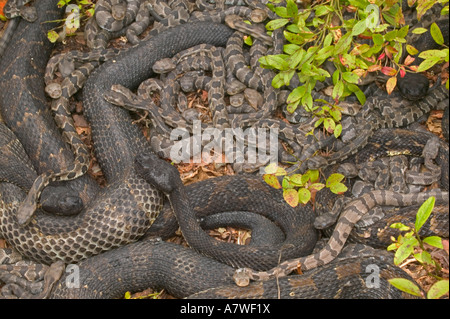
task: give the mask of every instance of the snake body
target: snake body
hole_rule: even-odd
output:
[[[216,178],[191,187],[189,193],[185,192],[178,172],[174,167],[158,158],[153,154],[140,154],[136,160],[136,167],[137,173],[166,194],[176,215],[182,232],[190,246],[202,253],[235,267],[241,267],[246,264],[259,269],[267,269],[292,256],[301,256],[309,253],[317,239],[317,232],[312,226],[314,215],[309,204],[296,210],[286,205],[274,189],[267,185],[257,177],[236,176]],[[286,236],[285,240],[278,245],[258,247],[243,245],[243,246],[217,242],[203,231],[196,219],[215,213],[237,210],[237,209],[256,213],[264,216],[277,223]],[[195,207],[191,206],[190,201],[195,202]],[[257,199],[265,198],[264,202]]]
[[[80,288],[67,288],[66,282],[70,282],[70,270],[59,280],[49,297],[60,299],[73,298],[104,299],[121,297],[127,291],[134,291],[148,287],[163,288],[170,294],[179,298],[209,298],[274,299],[279,298],[286,299],[333,298],[337,299],[358,298],[391,299],[411,297],[390,285],[386,280],[393,278],[410,278],[406,273],[391,264],[389,254],[361,245],[350,245],[336,262],[315,270],[275,281],[253,283],[247,287],[237,287],[232,284],[233,268],[174,244],[163,242],[145,241],[122,247],[115,251],[96,256],[78,264],[80,279]],[[361,288],[361,282],[371,282],[370,276],[375,270],[381,274],[379,284],[376,288]],[[134,275],[128,270],[134,268]],[[343,285],[334,285],[340,281]]]
[[[42,89],[43,85],[42,79],[46,63],[52,47],[45,35],[51,27],[50,23],[43,23],[48,20],[54,20],[60,17],[62,11],[53,7],[53,3],[45,1],[37,7],[38,19],[32,23],[24,20],[20,21],[18,28],[13,37],[0,62],[0,71],[1,77],[0,84],[1,114],[6,124],[14,133],[18,137],[38,174],[54,175],[70,166],[73,160],[73,154],[59,133],[49,109],[45,95]],[[94,181],[86,177],[67,183],[68,193],[78,194],[84,206],[97,191],[98,187]],[[43,195],[43,199],[50,194],[49,190]],[[78,212],[82,207],[79,207],[74,211]]]
[[[78,296],[97,297],[118,296],[118,292],[133,287],[142,288],[146,285],[169,286],[178,294],[177,289],[166,281],[181,269],[191,268],[189,260],[196,259],[202,267],[217,267],[221,275],[213,274],[204,279],[209,282],[204,284],[197,271],[193,270],[195,277],[183,277],[191,286],[193,281],[198,281],[198,286],[192,290],[186,289],[187,294],[195,293],[206,288],[230,283],[233,268],[197,255],[173,262],[177,267],[168,267],[168,259],[184,252],[165,243],[156,248],[149,247],[147,243],[136,243],[93,257],[103,251],[134,242],[144,234],[158,214],[162,200],[161,193],[146,182],[154,164],[134,169],[133,164],[136,155],[150,146],[126,111],[112,106],[103,98],[113,85],[119,84],[134,90],[142,81],[152,75],[151,66],[159,59],[169,57],[180,51],[201,43],[224,46],[233,33],[225,25],[209,22],[194,22],[167,30],[118,55],[114,60],[105,63],[92,73],[85,85],[83,96],[86,117],[91,124],[96,155],[105,174],[108,184],[83,211],[79,216],[68,219],[57,219],[38,213],[29,225],[19,226],[15,216],[18,207],[24,196],[23,191],[13,185],[1,184],[2,201],[0,210],[1,234],[23,254],[37,261],[49,263],[59,260],[69,263],[85,260],[78,264],[96,277],[92,282],[88,274],[84,282],[93,291],[67,291],[62,280],[52,297]],[[300,268],[304,270],[331,262],[339,253],[352,227],[371,206],[385,204],[408,205],[422,201],[429,195],[435,195],[448,202],[448,193],[432,192],[406,196],[384,191],[377,191],[365,195],[348,205],[339,219],[338,226],[329,243],[319,253],[284,262],[277,267],[264,273],[247,269],[243,272],[251,279],[268,279],[289,273],[300,264]],[[187,227],[182,231],[189,243],[204,254],[221,255],[221,260],[236,267],[248,267],[266,269],[278,265],[279,261],[289,257],[289,251],[294,245],[290,243],[269,253],[257,251],[255,262],[263,262],[262,266],[250,263],[244,258],[239,257],[238,251],[252,251],[252,248],[229,250],[218,244],[213,244],[203,236],[189,206],[187,195],[180,193],[181,184],[178,177],[168,181],[163,178],[172,175],[163,168],[157,184],[163,192],[168,194],[176,210],[187,210],[189,218],[177,213],[179,224]],[[263,109],[258,115],[234,117],[248,126],[268,115],[276,106],[277,93],[269,90],[266,94],[266,102],[270,101],[272,108]],[[167,269],[160,282],[152,281],[142,269],[148,257],[142,254],[139,249],[148,254],[163,254],[161,264],[154,260],[156,271],[150,273],[157,277]],[[259,289],[255,296],[275,296],[276,281],[253,285]],[[100,292],[107,283],[101,279],[112,272],[111,277],[125,282],[109,294]],[[316,231],[307,230],[308,223],[301,223],[305,229],[298,230],[311,241],[315,241]],[[282,296],[296,284],[282,278],[281,287],[287,287]],[[137,271],[125,278],[122,270],[131,266]],[[324,271],[336,274],[340,266],[325,266]],[[126,282],[134,278],[144,278],[141,283],[128,286]],[[362,270],[357,262],[348,262],[359,274]],[[112,267],[103,270],[97,265],[110,262]],[[228,184],[218,180],[209,182],[211,186]],[[329,297],[347,294],[329,290]],[[311,248],[300,247],[302,255],[310,253]],[[211,296],[223,296],[223,291],[210,292]],[[237,202],[239,210],[246,206],[241,202]],[[236,296],[247,296],[242,289]],[[313,276],[305,279],[318,283]],[[303,286],[304,282],[300,279],[296,287]],[[4,71],[1,78],[7,78],[8,71]],[[376,263],[379,256],[368,260]],[[214,246],[220,246],[219,253],[214,250]],[[183,290],[186,284],[177,282]],[[169,250],[164,258],[163,248]],[[254,202],[247,202],[249,206],[255,207]],[[3,80],[1,88],[8,88]],[[202,206],[211,206],[216,210],[214,203]],[[228,194],[224,201],[230,200]],[[252,189],[247,184],[247,191]],[[127,263],[129,257],[133,262]],[[356,274],[357,280],[362,278]]]

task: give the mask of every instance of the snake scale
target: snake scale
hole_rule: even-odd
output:
[[[51,7],[51,3],[45,3],[37,9],[39,17],[36,22],[30,23],[25,20],[21,20],[18,29],[0,62],[0,72],[2,76],[0,82],[0,97],[2,101],[1,115],[4,121],[19,139],[24,147],[38,173],[52,175],[70,166],[73,161],[73,154],[59,133],[47,104],[45,95],[42,89],[42,76],[52,47],[47,44],[45,34],[52,24],[42,24],[46,21],[45,14],[52,20],[60,16],[61,11]],[[87,203],[92,195],[96,193],[98,187],[92,179],[84,177],[67,184],[67,194],[78,194],[83,203]],[[81,207],[77,205],[73,209],[76,213]],[[35,42],[35,47],[28,45]]]
[[[133,89],[151,74],[149,66],[159,58],[168,57],[183,49],[204,42],[219,46],[224,46],[223,39],[230,35],[231,31],[222,25],[201,22],[189,24],[179,28],[173,28],[131,50],[119,55],[114,62],[107,62],[93,73],[86,84],[83,94],[83,98],[88,119],[92,126],[96,153],[107,178],[109,184],[94,200],[98,205],[92,204],[85,208],[80,216],[62,226],[66,230],[71,227],[69,234],[69,245],[71,238],[85,237],[85,233],[80,231],[81,227],[76,226],[84,223],[96,225],[92,228],[87,227],[87,233],[102,225],[112,226],[109,222],[114,218],[111,207],[116,205],[130,207],[134,201],[146,196],[138,194],[144,188],[147,192],[147,196],[154,198],[159,202],[160,195],[153,187],[145,185],[143,180],[131,167],[135,156],[143,149],[148,148],[148,144],[135,126],[131,124],[131,119],[125,111],[113,107],[106,102],[102,98],[112,84],[120,84]],[[95,269],[95,258],[105,258],[108,263],[117,251],[118,260],[122,259],[119,251],[127,251],[123,256],[136,255],[131,244],[122,249],[89,258],[79,266],[88,268],[92,267],[90,261],[94,266],[90,269]],[[84,254],[68,251],[71,256],[67,258],[64,245],[62,252],[57,252],[57,259],[61,258],[68,262],[88,257],[112,246],[108,243],[102,246],[101,244]],[[49,258],[44,257],[44,252],[38,253],[18,240],[18,246],[23,246],[22,254],[31,250],[39,261],[51,262]],[[155,219],[158,203],[143,210],[152,214],[151,219]],[[216,283],[209,286],[210,287],[229,283],[230,277],[223,281],[221,276],[216,275]],[[151,58],[149,63],[143,56],[144,52],[154,53],[155,59]],[[52,296],[57,297],[68,296],[59,290],[60,285]],[[136,230],[139,234],[150,225],[145,221],[143,227]],[[225,275],[229,276],[233,271],[223,265]],[[141,235],[132,234],[127,240],[133,241]],[[37,215],[38,224],[42,225],[41,220],[47,219]],[[137,206],[133,212],[139,211],[142,215],[143,208]],[[5,224],[17,226],[10,218]],[[118,70],[132,70],[125,75]],[[166,266],[162,265],[156,267],[158,272]],[[220,296],[222,293],[208,293],[213,296]],[[169,43],[168,47],[157,45],[161,43]],[[211,30],[210,34],[206,34],[201,30]],[[99,214],[96,219],[96,213],[106,213],[106,217]],[[53,225],[54,220],[50,218],[48,224]],[[48,248],[44,247],[45,254],[49,253]],[[177,255],[169,250],[169,256]],[[272,287],[264,290],[274,292]],[[30,231],[35,240],[37,235]],[[197,289],[205,288],[206,283]],[[129,195],[130,188],[134,196]],[[17,207],[18,200],[12,206]],[[156,286],[168,284],[157,283]],[[311,279],[314,283],[320,280]],[[123,273],[114,275],[121,277]],[[189,294],[197,292],[189,290]],[[196,35],[193,37],[186,36],[192,34]],[[204,265],[210,265],[205,260]],[[103,211],[100,207],[107,207]],[[50,248],[50,255],[54,254]],[[124,139],[130,142],[123,143]],[[285,283],[288,288],[291,284]],[[328,297],[336,295],[331,293]],[[161,243],[161,248],[166,245]],[[119,265],[116,270],[121,270]],[[330,268],[332,273],[336,271]],[[38,242],[43,239],[37,238]],[[13,198],[18,199],[15,194]],[[197,39],[197,35],[202,39]],[[255,295],[260,297],[265,295]]]

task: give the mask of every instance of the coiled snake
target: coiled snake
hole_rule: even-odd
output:
[[[36,225],[50,225],[58,230],[65,229],[63,233],[53,233],[48,240],[41,233],[47,233],[44,228],[39,229],[34,223],[21,227],[27,232],[18,238],[16,232],[20,227],[12,215],[21,201],[11,192],[12,206],[6,207],[2,210],[2,234],[25,255],[47,263],[60,259],[69,262],[80,260],[103,251],[135,240],[143,234],[157,214],[161,203],[161,195],[134,171],[132,164],[136,155],[143,149],[148,148],[148,144],[142,136],[126,111],[113,107],[103,99],[104,94],[109,90],[112,84],[120,84],[133,89],[151,74],[151,66],[155,61],[197,44],[207,43],[223,47],[227,38],[231,36],[231,30],[222,25],[208,22],[198,22],[171,29],[117,56],[114,62],[107,62],[101,66],[91,75],[84,88],[83,97],[86,115],[92,127],[96,155],[99,160],[109,185],[97,195],[96,199],[88,205],[80,216],[60,226],[51,218],[36,216]],[[339,229],[337,237],[332,237],[330,244],[319,253],[302,261],[311,261],[315,265],[330,261],[324,255],[334,257],[342,246],[350,227],[359,218],[359,214],[350,207],[341,217],[340,223],[347,225]],[[281,264],[282,272],[286,273],[298,265],[298,260],[287,264]],[[366,196],[357,201],[358,205],[364,206],[370,197]],[[375,193],[377,199],[387,200],[382,195],[391,194],[384,192]],[[395,203],[410,203],[414,201],[405,202],[403,197],[396,199],[394,195]],[[422,194],[415,201],[423,200],[428,194]],[[117,217],[124,218],[126,223],[117,222]],[[120,241],[115,237],[119,232],[123,235]],[[249,273],[254,278],[260,274]],[[128,70],[124,75],[120,70]],[[97,234],[98,229],[105,231]],[[135,226],[129,225],[130,220]],[[32,248],[30,240],[34,241]],[[148,198],[154,201],[149,203]],[[75,242],[81,243],[78,247]]]

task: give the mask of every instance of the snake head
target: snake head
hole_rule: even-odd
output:
[[[53,186],[49,186],[44,189],[41,195],[40,201],[41,207],[44,211],[58,215],[64,215],[66,216],[78,214],[84,208],[84,204],[81,198],[77,195],[71,194],[72,190],[65,187]]]
[[[251,271],[250,269],[244,268],[238,268],[240,269],[236,269],[234,275],[233,274],[233,279],[235,282],[237,286],[242,287],[248,286],[250,283],[250,278],[249,274]]]
[[[135,159],[135,169],[137,174],[151,184],[161,191],[166,194],[171,194],[175,188],[177,188],[182,182],[178,170],[174,166],[160,158],[154,153],[147,152],[137,155]]]
[[[421,74],[411,73],[406,73],[405,77],[400,81],[397,82],[397,86],[402,96],[407,99],[412,101],[419,100],[426,96],[429,90],[429,81],[426,77]]]

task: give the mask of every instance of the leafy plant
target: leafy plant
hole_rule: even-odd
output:
[[[329,134],[333,134],[337,138],[339,137],[342,131],[342,125],[339,123],[342,117],[341,109],[338,105],[330,103],[326,101],[321,99],[317,99],[316,102],[321,103],[321,106],[317,105],[317,104],[313,106],[311,110],[313,114],[318,120],[314,123],[314,128],[307,134],[313,134],[315,128],[319,127],[321,124],[323,127]]]
[[[437,64],[445,62],[449,62],[449,49],[444,43],[444,39],[441,31],[439,27],[436,23],[432,23],[429,31],[433,39],[437,44],[445,48],[438,50],[427,50],[419,53],[418,57],[424,59],[419,66],[411,66],[415,72],[422,72],[427,70]],[[423,28],[417,28],[411,32],[419,35],[423,33],[428,32],[428,30]],[[411,46],[407,47],[407,49],[410,54],[416,54],[419,52]],[[446,84],[446,88],[449,89],[449,81],[447,78]]]
[[[286,171],[275,163],[271,163],[265,169],[265,173],[262,178],[271,186],[277,189],[283,189],[283,197],[290,206],[295,207],[300,203],[305,204],[311,200],[312,194],[314,192],[319,191],[325,187],[330,188],[331,191],[338,194],[347,191],[347,187],[340,182],[343,180],[344,176],[340,174],[333,174],[329,176],[325,184],[319,182],[319,170],[309,170],[304,174],[298,174],[288,175]],[[278,176],[284,176],[281,185],[278,179]]]
[[[51,42],[55,42],[60,39],[60,40],[64,41],[65,37],[68,36],[74,35],[80,27],[82,18],[89,18],[93,16],[95,11],[95,5],[92,0],[59,0],[57,4],[58,8],[66,7],[66,13],[69,13],[65,19],[58,21],[64,23],[63,30],[59,33],[54,30],[49,31],[47,37]]]
[[[164,291],[162,290],[159,292],[153,292],[146,295],[138,296],[132,296],[131,292],[127,291],[124,296],[124,299],[159,299],[161,294]]]
[[[394,264],[399,265],[406,259],[411,256],[426,269],[429,275],[439,280],[432,285],[427,293],[427,298],[432,299],[436,299],[446,294],[449,290],[449,280],[441,278],[439,275],[441,268],[437,262],[432,257],[430,253],[425,250],[424,243],[442,249],[443,247],[441,238],[437,236],[430,236],[422,239],[419,235],[419,231],[428,219],[434,207],[435,201],[435,197],[431,197],[422,204],[417,213],[416,218],[415,225],[413,229],[401,223],[394,223],[389,227],[408,232],[403,235],[399,235],[397,239],[393,239],[394,243],[389,246],[386,250],[395,250]],[[392,285],[403,291],[416,296],[422,296],[421,290],[415,283],[403,278],[396,278],[388,280]]]
[[[287,111],[293,113],[299,105],[312,113],[317,118],[314,128],[321,126],[329,133],[339,137],[342,129],[339,101],[354,93],[361,105],[365,103],[366,97],[358,86],[361,80],[372,73],[380,72],[389,77],[386,83],[386,89],[389,94],[396,88],[398,75],[403,78],[407,72],[421,72],[439,62],[448,62],[448,49],[424,51],[418,55],[425,60],[418,66],[412,64],[418,51],[410,45],[406,45],[407,57],[401,62],[409,29],[405,23],[400,0],[320,0],[314,1],[301,11],[294,0],[287,0],[285,6],[274,6],[282,0],[270,0],[267,6],[281,18],[268,21],[266,28],[269,32],[284,27],[283,35],[289,43],[284,46],[282,54],[262,56],[259,60],[262,67],[277,70],[276,74],[271,83],[276,89],[289,84],[293,77],[297,77],[301,85],[292,90],[287,99]],[[316,174],[308,172],[300,177],[288,177],[283,169],[270,167],[265,177],[267,183],[277,188],[282,188],[289,203],[294,206],[310,198],[310,188],[317,183],[310,181],[306,184],[307,176]],[[331,76],[333,84],[332,97],[336,103],[332,104],[322,100],[313,100],[312,93],[317,81],[323,81]],[[447,3],[449,0],[408,0],[409,7],[416,6],[418,20],[436,3]],[[434,22],[430,28],[433,39],[439,44],[443,44],[443,38],[438,26]],[[324,66],[326,60],[332,62],[336,69],[331,75]],[[276,175],[285,177],[281,186],[277,180]],[[412,32],[421,33],[429,30],[417,28]],[[442,9],[441,14],[448,14],[448,5]],[[339,186],[331,191],[342,192],[343,187]],[[351,18],[344,18],[344,13],[351,14]],[[294,193],[297,188],[298,202]]]
[[[445,60],[449,50],[437,50],[424,54],[428,61],[418,68],[410,64],[415,60],[409,55],[402,63],[403,48],[409,29],[408,25],[401,27],[405,22],[400,2],[396,0],[381,1],[355,0],[330,0],[316,1],[303,10],[299,10],[294,0],[286,0],[286,6],[275,7],[273,3],[279,3],[281,0],[273,0],[267,6],[280,17],[267,23],[266,27],[269,32],[285,26],[283,33],[289,44],[285,45],[283,54],[263,56],[259,61],[263,67],[279,70],[271,84],[276,88],[289,84],[293,77],[297,76],[301,85],[293,90],[287,99],[288,111],[293,112],[300,104],[307,110],[313,110],[313,101],[311,94],[317,81],[323,81],[331,76],[334,84],[332,95],[336,102],[354,93],[362,105],[365,101],[365,96],[356,84],[370,73],[380,71],[389,77],[386,87],[389,94],[396,86],[398,72],[403,77],[406,71],[426,70],[425,66]],[[420,18],[437,1],[417,0],[418,17]],[[430,31],[439,44],[443,43],[442,34],[434,23]],[[336,68],[332,75],[322,66],[327,61],[331,61]],[[344,12],[351,13],[354,18],[344,19]],[[408,46],[410,55],[417,54],[412,46]],[[416,0],[407,0],[410,6],[415,4]],[[370,39],[372,44],[361,42]],[[440,0],[442,4],[449,0]],[[448,7],[442,12],[448,13]],[[416,29],[415,33],[424,31]]]

